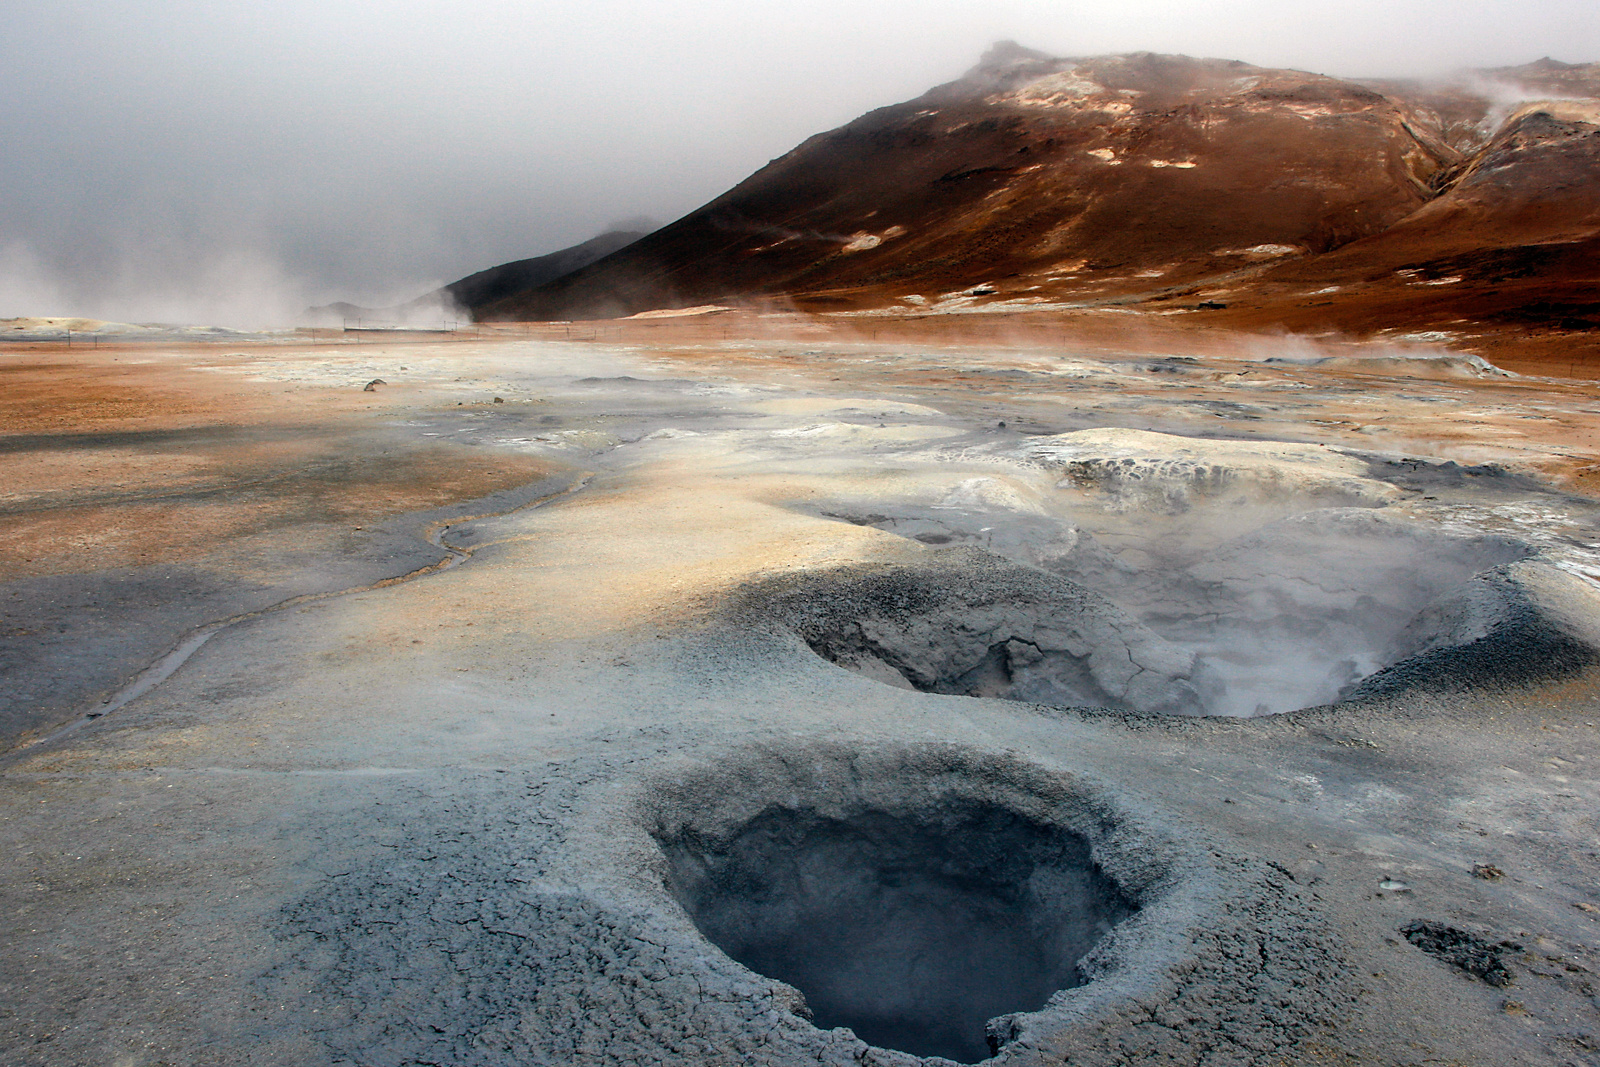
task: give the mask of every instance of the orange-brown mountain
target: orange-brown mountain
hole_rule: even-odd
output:
[[[1231,61],[1147,54],[1057,59],[1007,43],[998,45],[962,78],[808,140],[704,207],[627,247],[556,281],[471,308],[480,320],[605,317],[721,301],[789,303],[816,310],[895,305],[955,308],[977,304],[1104,303],[1170,299],[1281,272],[1313,276],[1327,255],[1396,232],[1404,245],[1446,231],[1469,235],[1431,243],[1452,256],[1479,248],[1470,233],[1483,232],[1496,249],[1517,244],[1532,226],[1534,242],[1583,240],[1594,235],[1593,201],[1600,130],[1581,103],[1495,115],[1494,94],[1479,87],[1355,82]],[[1510,93],[1580,96],[1600,81],[1596,69],[1545,62],[1495,74]],[[1301,290],[1311,282],[1296,274],[1284,287]]]

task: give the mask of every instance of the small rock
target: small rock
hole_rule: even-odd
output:
[[[1411,888],[1408,884],[1392,879],[1385,879],[1378,884],[1380,889],[1388,892],[1397,893],[1411,893]]]
[[[377,386],[388,384],[383,379],[376,378],[366,383],[362,391],[371,392],[375,392]]]
[[[1573,906],[1578,909],[1587,913],[1600,913],[1600,907],[1586,902],[1576,902]]]
[[[497,404],[501,404],[505,403],[504,399],[498,396],[493,398],[493,403]]]
[[[1504,878],[1504,871],[1496,865],[1485,863],[1475,863],[1472,868],[1471,872],[1474,877],[1485,880],[1496,881]]]

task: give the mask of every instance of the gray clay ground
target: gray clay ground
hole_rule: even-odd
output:
[[[953,1046],[1009,1064],[1600,1064],[1599,590],[1594,505],[1547,478],[1549,456],[1506,437],[1430,438],[1432,408],[1507,420],[1595,402],[1558,384],[1319,374],[1294,365],[1153,366],[1150,360],[738,344],[681,353],[507,342],[391,352],[255,351],[220,372],[355,387],[374,375],[416,386],[388,415],[392,434],[469,435],[474,447],[546,456],[556,475],[500,498],[395,520],[340,559],[276,560],[249,589],[183,570],[83,574],[0,585],[10,618],[65,636],[7,660],[8,722],[46,739],[11,751],[0,770],[5,955],[0,960],[0,1059],[9,1064],[915,1064],[918,1057],[812,1024],[804,993],[742,966],[695,929],[802,931],[777,953],[816,973],[844,943],[877,946],[865,980],[889,1011],[958,1010],[939,981],[911,997],[912,904],[948,916],[1012,914],[1061,951],[1041,964],[1068,989],[961,1028]],[[234,616],[159,684],[124,702],[113,691],[198,627]],[[999,934],[947,980],[976,996],[1028,946]],[[466,559],[405,582],[361,589],[446,558],[426,534]],[[1080,961],[1083,930],[1117,927]],[[1352,442],[1351,414],[1382,429]],[[266,611],[291,596],[355,589]]]

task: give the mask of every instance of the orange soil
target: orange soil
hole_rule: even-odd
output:
[[[204,373],[178,360],[207,363],[226,358],[210,347],[103,346],[87,351],[40,345],[0,351],[0,568],[13,578],[196,558],[232,546],[235,567],[248,565],[252,537],[292,538],[311,550],[382,516],[443,506],[535,480],[549,472],[549,464],[531,458],[407,440],[384,432],[379,419],[391,413],[382,396],[347,388],[245,382],[236,376]]]

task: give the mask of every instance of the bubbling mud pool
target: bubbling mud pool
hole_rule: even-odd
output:
[[[1084,527],[1047,516],[1007,514],[985,509],[901,507],[870,512],[833,510],[828,516],[915,539],[938,549],[923,566],[846,568],[773,587],[776,613],[823,658],[878,681],[920,691],[1153,713],[1243,716],[1271,714],[1336,702],[1394,664],[1481,635],[1484,617],[1493,613],[1486,581],[1531,551],[1510,538],[1453,534],[1363,508],[1319,509],[1272,520],[1244,534],[1197,547],[1178,538],[1112,531],[1102,538]]]
[[[1083,983],[1076,964],[1134,907],[1094,864],[1085,841],[1065,830],[1040,824],[998,806],[946,798],[911,817],[869,809],[834,818],[803,809],[771,808],[740,828],[732,838],[714,843],[687,837],[664,844],[676,894],[704,936],[746,967],[800,989],[819,1028],[847,1027],[873,1045],[972,1063],[993,1053],[985,1038],[986,1021],[1009,1012],[1039,1010],[1053,993]]]
[[[1141,904],[1099,865],[1106,830],[1118,817],[1081,787],[994,759],[947,752],[857,754],[815,748],[793,759],[734,761],[699,782],[673,784],[694,800],[651,831],[663,857],[666,887],[702,935],[746,968],[799,990],[813,1024],[825,1031],[845,1026],[871,1045],[971,1064],[988,1057],[1015,1034],[1014,1014],[1041,1011],[1057,992],[1081,986],[1094,976],[1086,959],[1117,926],[1141,911]]]

